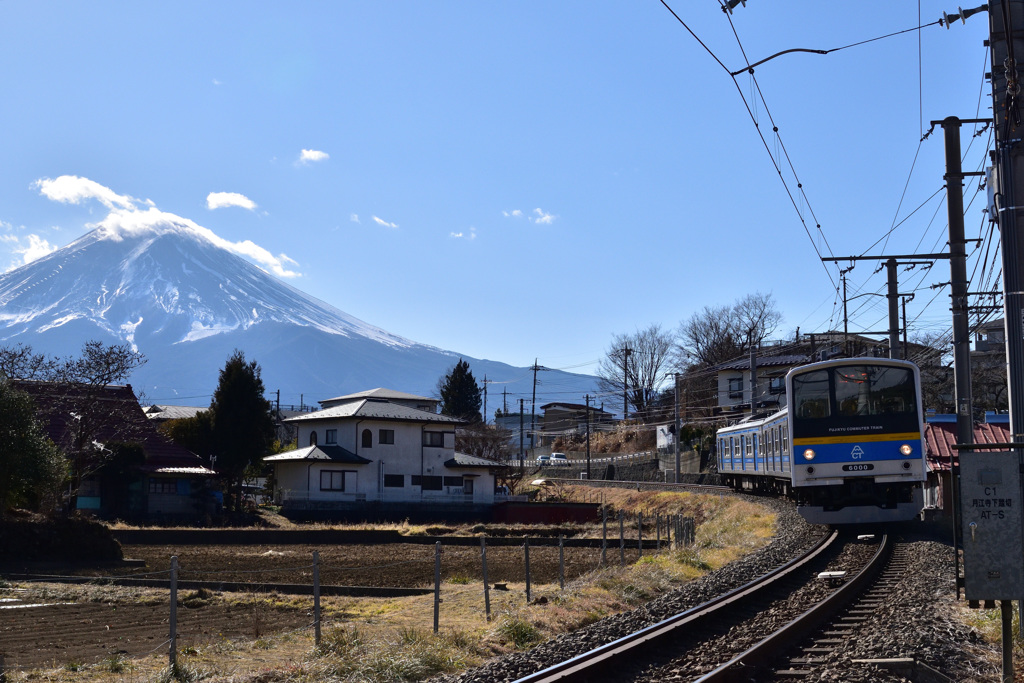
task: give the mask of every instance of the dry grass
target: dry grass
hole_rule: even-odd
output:
[[[632,607],[716,568],[767,543],[773,533],[774,516],[761,507],[735,498],[692,494],[606,490],[607,501],[617,509],[632,514],[683,514],[698,519],[696,543],[691,548],[650,552],[632,566],[600,568],[566,584],[563,590],[553,583],[532,586],[533,603],[526,605],[524,584],[510,583],[507,591],[490,590],[492,621],[485,619],[483,587],[477,578],[458,577],[443,585],[439,634],[433,634],[433,595],[387,599],[330,597],[323,598],[323,642],[315,649],[311,629],[241,641],[224,640],[180,653],[176,680],[257,683],[324,681],[413,681],[479,664],[495,655],[526,647]],[[96,683],[171,680],[165,653],[127,661],[109,659],[94,664],[8,672],[9,682],[40,681]],[[296,605],[303,600],[271,595],[259,599],[268,601],[267,609],[285,603]],[[195,599],[253,601],[255,596],[222,594]],[[146,599],[146,591],[123,593],[120,599]],[[609,550],[609,562],[618,562],[618,552]],[[592,525],[587,534],[600,533],[600,525]]]

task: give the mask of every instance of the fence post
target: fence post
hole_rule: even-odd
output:
[[[172,676],[176,665],[176,645],[177,635],[176,631],[177,623],[177,592],[178,566],[178,558],[176,555],[171,557],[170,584],[170,611],[169,622],[170,626],[169,641],[169,666],[172,671]]]
[[[620,510],[618,515],[619,521],[619,535],[620,557],[620,567],[625,567],[625,555],[624,551],[625,547],[624,532],[624,512]]]
[[[489,592],[489,584],[487,568],[486,545],[486,541],[483,535],[480,539],[481,546],[482,575],[484,586],[485,610],[486,620],[488,623],[491,619],[491,610]]]
[[[601,556],[601,567],[606,566],[607,542],[607,514],[608,510],[606,505],[602,505],[602,533]]]
[[[642,557],[643,551],[643,513],[638,511],[638,558]]]
[[[434,572],[435,586],[433,624],[433,629],[434,633],[438,633],[439,629],[439,607],[441,602],[440,593],[441,569],[441,541],[435,542],[435,568]]]
[[[564,535],[560,533],[559,538],[559,583],[560,589],[564,589],[565,578],[564,573],[565,568],[564,557]]]
[[[524,536],[524,543],[525,573],[525,586],[527,603],[531,602],[531,579],[530,568],[529,545],[529,541],[528,536]]]
[[[320,560],[318,550],[313,550],[313,590],[314,612],[314,639],[315,647],[319,648],[321,644],[321,615],[320,592]]]
[[[656,551],[660,553],[661,543],[661,522],[660,511],[656,515]]]

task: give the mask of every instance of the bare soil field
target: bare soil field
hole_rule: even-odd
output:
[[[233,581],[254,583],[312,583],[312,559],[314,549],[320,553],[320,581],[325,585],[392,587],[432,587],[434,582],[435,546],[420,544],[389,544],[385,545],[321,546],[290,545],[286,546],[124,546],[124,557],[145,560],[148,571],[168,570],[172,554],[178,556],[181,580]],[[441,575],[443,581],[481,578],[481,555],[479,546],[442,546]],[[525,581],[524,549],[520,546],[488,546],[487,551],[488,577],[491,582]],[[557,581],[559,565],[558,547],[530,546],[531,580],[540,583]],[[565,576],[568,580],[600,566],[600,549],[567,547],[565,551]],[[608,549],[608,562],[617,562],[619,557],[617,545]],[[635,561],[637,550],[633,548],[626,551],[626,562]]]
[[[72,666],[76,663],[92,663],[108,657],[138,657],[155,651],[168,652],[169,608],[165,598],[161,603],[141,604],[131,602],[55,604],[43,607],[0,609],[0,644],[8,667]],[[262,604],[248,605],[244,603],[209,605],[178,609],[178,646],[183,649],[221,640],[242,637],[254,638],[264,634],[303,628],[311,622],[309,610],[290,608],[272,608]]]
[[[168,571],[172,554],[178,556],[181,580],[239,582],[252,584],[251,593],[235,593],[230,599],[190,600],[196,591],[179,590],[179,648],[200,647],[222,640],[253,638],[305,628],[312,623],[312,599],[304,596],[265,596],[262,583],[312,584],[312,552],[319,550],[322,585],[393,587],[433,587],[435,554],[433,545],[396,544],[371,546],[166,546],[125,546],[124,557],[146,561],[146,567],[86,569],[60,573],[95,576],[128,576]],[[160,589],[111,591],[109,596],[89,597],[90,603],[51,585],[42,592],[44,599],[27,600],[50,603],[47,607],[0,609],[0,651],[9,667],[65,666],[75,663],[94,663],[109,657],[138,657],[153,651],[166,652],[169,633],[168,592]],[[442,546],[441,580],[449,586],[481,579],[481,556],[479,546]],[[488,581],[522,585],[525,580],[524,549],[520,546],[487,547]],[[531,580],[535,585],[557,583],[559,568],[558,547],[530,546]],[[600,565],[601,549],[569,547],[565,549],[565,577],[568,581]],[[608,563],[619,563],[618,543],[607,552]],[[637,560],[636,548],[626,550],[626,563]],[[19,595],[0,590],[0,597]]]

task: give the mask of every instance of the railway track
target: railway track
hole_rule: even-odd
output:
[[[884,537],[848,538],[835,531],[800,556],[776,570],[733,591],[632,634],[518,680],[518,683],[571,683],[606,681],[709,681],[788,680],[801,677],[813,663],[816,648],[827,647],[829,639],[842,639],[840,635],[829,633],[777,669],[772,669],[779,655],[812,634],[849,603],[877,573],[889,554],[889,541]],[[826,568],[833,572],[817,577]]]

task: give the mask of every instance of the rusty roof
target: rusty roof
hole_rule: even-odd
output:
[[[933,470],[950,470],[951,455],[956,452],[952,447],[956,442],[956,423],[942,422],[940,423],[926,423],[924,431],[924,437],[928,462]],[[1006,443],[1010,441],[1009,424],[975,423],[973,431],[975,444],[985,444]]]

